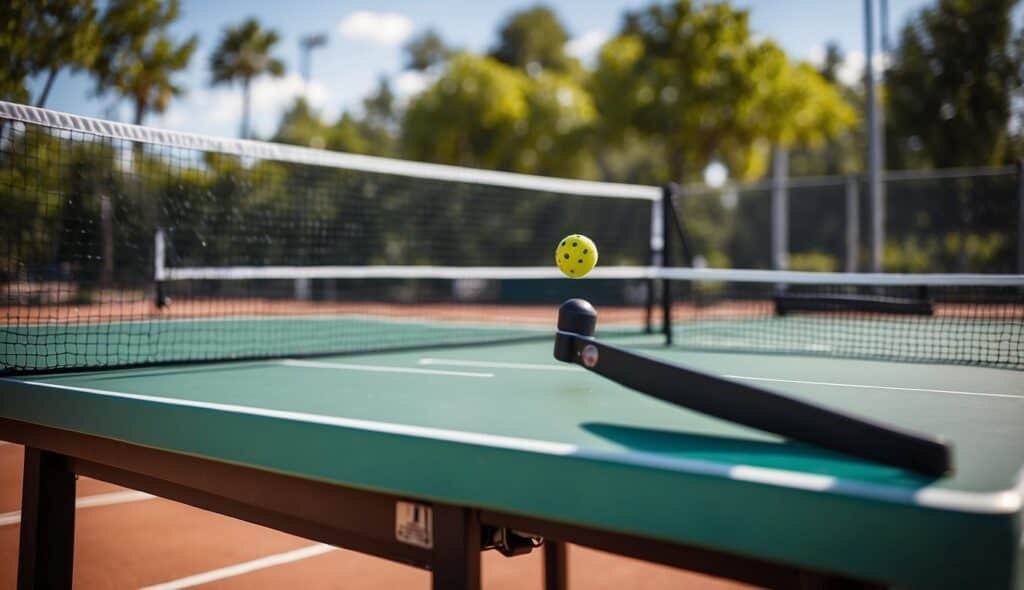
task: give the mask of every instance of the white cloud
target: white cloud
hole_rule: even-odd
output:
[[[413,23],[409,18],[399,13],[387,12],[357,11],[346,16],[338,25],[339,32],[346,39],[371,42],[380,45],[391,47],[398,46],[407,40],[413,31]]]
[[[865,65],[865,56],[863,52],[855,50],[845,53],[842,61],[839,65],[836,72],[837,79],[842,83],[849,86],[860,84],[863,80]],[[826,54],[825,46],[815,46],[810,50],[808,58],[813,65],[820,67],[824,62]],[[872,69],[876,75],[880,74],[884,67],[890,63],[889,55],[876,52],[872,57]]]
[[[578,58],[583,61],[592,61],[596,56],[597,52],[600,48],[608,39],[608,33],[598,30],[593,30],[571,40],[566,45],[566,50],[569,54]]]
[[[310,105],[316,108],[320,108],[325,104],[327,97],[327,90],[321,83],[314,81],[307,86],[302,77],[297,74],[289,74],[279,78],[265,76],[257,79],[252,86],[252,101],[253,113],[277,113],[290,104],[299,96],[305,96]]]
[[[407,98],[419,93],[423,90],[432,82],[435,77],[431,74],[418,71],[408,70],[397,75],[394,81],[395,90],[397,95],[402,98]]]
[[[242,95],[240,87],[237,86],[191,91],[186,99],[175,103],[165,114],[153,120],[152,124],[172,129],[232,136],[237,135],[242,115]],[[329,93],[323,84],[315,81],[307,86],[299,74],[290,74],[281,78],[263,77],[256,79],[252,86],[250,122],[256,136],[264,137],[273,133],[284,110],[298,97],[304,95],[314,108],[321,109],[328,103]]]

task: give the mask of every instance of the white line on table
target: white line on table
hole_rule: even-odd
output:
[[[575,366],[547,364],[519,363],[450,359],[428,358],[420,358],[417,364],[426,365],[461,366],[470,367],[493,368],[504,368],[538,370],[561,371],[579,371]]]
[[[892,386],[827,382],[791,379],[746,376],[738,375],[722,375],[726,378],[741,380],[815,385],[846,388],[893,390],[906,391],[914,391],[930,393],[937,393],[968,396],[1020,399],[1024,396],[1011,394],[961,391],[923,388]]]
[[[82,497],[77,499],[75,503],[77,509],[104,506],[146,500],[155,498],[156,497],[144,492],[132,490],[121,491]],[[0,513],[0,526],[6,526],[20,523],[21,515],[21,511],[12,511],[14,512]]]
[[[368,365],[328,362],[311,361],[292,359],[287,359],[276,362],[283,365],[298,367],[375,372],[406,373],[463,377],[478,378],[488,378],[495,377],[493,373],[468,372],[437,370],[403,367]]]
[[[249,573],[255,571],[293,562],[321,555],[337,549],[336,547],[324,544],[317,544],[299,549],[269,556],[209,571],[164,583],[146,587],[141,590],[175,590],[187,588]]]

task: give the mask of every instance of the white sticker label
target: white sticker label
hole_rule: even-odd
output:
[[[398,541],[427,549],[433,549],[433,527],[432,510],[429,505],[398,501],[396,505],[396,519],[395,536]]]

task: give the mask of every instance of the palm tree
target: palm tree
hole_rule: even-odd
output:
[[[197,38],[193,36],[185,42],[176,46],[171,39],[161,36],[148,46],[144,47],[130,58],[119,62],[108,78],[107,86],[132,102],[135,111],[134,124],[141,124],[147,112],[161,113],[166,110],[171,99],[185,94],[185,89],[172,80],[173,75],[187,67],[197,44]]]
[[[263,30],[256,19],[251,18],[237,26],[225,29],[219,44],[212,54],[210,60],[210,67],[212,75],[211,87],[223,84],[231,84],[237,80],[241,82],[243,91],[243,113],[241,125],[241,136],[246,139],[249,135],[250,89],[252,79],[264,74],[270,74],[277,77],[282,76],[285,70],[282,61],[270,55],[270,49],[280,40],[275,30]]]
[[[194,35],[181,44],[176,46],[167,33],[168,28],[176,22],[181,14],[178,0],[109,0],[101,18],[98,19],[99,34],[98,53],[91,68],[96,82],[95,93],[100,94],[112,92],[130,101],[135,109],[135,123],[140,125],[148,111],[164,112],[171,99],[184,94],[184,89],[173,82],[173,76],[188,66],[197,44],[197,39]]]

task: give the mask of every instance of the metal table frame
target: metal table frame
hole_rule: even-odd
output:
[[[346,487],[74,432],[0,418],[0,438],[25,445],[25,456],[18,580],[18,588],[70,588],[72,580],[76,477],[84,475],[328,544],[392,560],[431,571],[433,589],[479,589],[481,584],[480,552],[490,531],[502,528],[544,536],[544,587],[551,590],[567,588],[566,542],[614,553],[771,588],[828,588],[879,587],[872,584],[752,558],[626,534],[529,517]],[[396,502],[415,502],[430,507],[433,518],[433,547],[427,550],[395,539]]]

